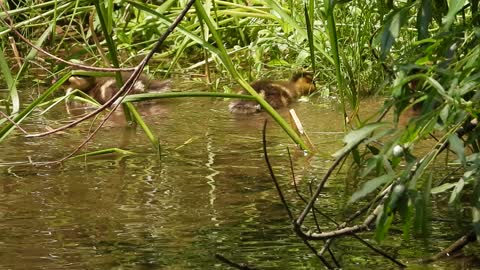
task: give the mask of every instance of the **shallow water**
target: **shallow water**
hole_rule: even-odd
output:
[[[244,263],[257,269],[304,269],[321,268],[321,264],[293,234],[285,211],[280,203],[263,158],[261,136],[264,114],[246,118],[232,116],[227,109],[228,101],[200,98],[163,101],[140,109],[147,123],[158,137],[162,148],[160,157],[155,151],[140,128],[133,130],[118,122],[110,122],[88,146],[87,151],[116,147],[133,151],[137,155],[127,156],[114,155],[69,161],[60,166],[52,165],[33,166],[19,164],[30,161],[50,161],[60,158],[74,149],[90,130],[90,124],[83,124],[56,135],[40,138],[27,139],[18,133],[12,134],[2,145],[0,175],[0,269],[229,269],[215,255],[220,254],[238,263]],[[342,146],[342,117],[333,106],[298,103],[294,106],[318,152],[314,157],[304,157],[302,152],[297,150],[283,131],[270,121],[267,132],[270,157],[277,177],[296,214],[303,205],[294,192],[286,147],[292,151],[297,182],[305,188],[310,180],[319,179],[333,162],[331,155]],[[415,264],[418,259],[433,254],[459,236],[447,236],[449,222],[433,222],[434,228],[429,238],[402,240],[401,233],[392,232],[388,240],[379,247],[401,258],[414,269],[475,269],[476,262],[443,261],[430,265]],[[393,264],[348,237],[334,242],[333,251],[345,269],[363,269],[367,267],[396,268]],[[331,178],[322,197],[322,211],[340,220],[347,201],[354,189],[343,174],[336,174]],[[51,112],[33,116],[21,126],[30,131],[44,131],[47,126],[55,127],[74,118],[62,105]],[[366,111],[378,109],[380,102],[365,101]]]

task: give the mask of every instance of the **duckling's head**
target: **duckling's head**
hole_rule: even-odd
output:
[[[69,88],[76,89],[80,90],[84,92],[88,92],[94,87],[96,82],[95,77],[87,76],[71,76],[68,80],[69,84]]]
[[[293,76],[292,77],[290,81],[294,86],[297,92],[298,97],[299,96],[306,95],[313,93],[316,89],[313,76],[311,73],[307,73],[303,72],[302,73],[298,73]]]

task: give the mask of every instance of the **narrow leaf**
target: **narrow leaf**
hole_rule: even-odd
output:
[[[429,37],[429,35],[428,28],[431,22],[432,18],[432,0],[421,0],[421,4],[417,14],[417,24],[418,36],[418,40],[421,40]]]
[[[355,192],[351,197],[348,203],[352,203],[364,197],[370,193],[375,190],[380,186],[393,180],[395,176],[387,174],[370,180],[362,185],[361,189]]]
[[[442,31],[448,31],[451,25],[455,19],[456,15],[463,7],[466,4],[466,0],[450,0],[449,2],[448,0],[449,8],[447,15],[442,19]]]
[[[451,194],[449,201],[450,205],[451,204],[459,197],[459,195],[463,189],[463,188],[465,184],[465,180],[464,182],[463,176],[455,185],[455,187]]]
[[[431,194],[438,194],[446,191],[450,189],[451,189],[456,186],[456,183],[446,183],[439,186],[435,187],[431,189]]]
[[[381,59],[384,60],[395,42],[396,38],[398,38],[400,31],[401,27],[406,23],[409,17],[408,10],[414,5],[409,5],[400,9],[393,11],[386,19],[385,25],[382,32],[381,37]]]
[[[332,155],[335,157],[338,157],[343,155],[344,153],[349,151],[359,143],[370,135],[374,130],[378,129],[378,128],[387,125],[384,123],[372,123],[374,124],[369,124],[359,129],[355,130],[354,130],[349,133],[344,137],[344,142],[347,144],[341,149]]]
[[[12,113],[14,113],[18,112],[20,105],[20,103],[15,81],[13,79],[11,72],[11,70],[4,54],[4,50],[2,46],[0,46],[0,69],[7,84],[7,86],[9,90],[9,96],[11,100],[13,109]]]
[[[449,145],[451,150],[454,151],[460,160],[461,164],[464,165],[466,164],[465,151],[464,144],[462,140],[455,134],[451,134],[448,138]]]

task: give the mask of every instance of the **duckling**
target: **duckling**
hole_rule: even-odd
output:
[[[279,108],[287,106],[301,96],[310,94],[316,90],[312,75],[307,73],[297,73],[288,81],[281,81],[261,80],[251,83],[251,87],[258,93],[274,108]],[[262,109],[260,105],[255,101],[249,100],[234,100],[229,105],[229,109],[231,113],[240,114],[250,114],[260,112]],[[242,90],[239,94],[246,94],[248,91]]]
[[[411,106],[411,107],[404,111],[400,114],[398,122],[401,127],[406,127],[408,123],[411,119],[415,119],[421,116],[422,111],[423,107],[422,109],[423,104],[421,103],[416,103]]]
[[[101,104],[105,103],[113,97],[118,92],[119,88],[117,87],[115,78],[111,77],[103,77],[81,76],[71,76],[68,81],[69,83],[69,89],[77,89],[82,91],[89,95]],[[163,81],[151,79],[145,75],[141,75],[139,79],[136,81],[130,94],[136,94],[150,92],[166,92],[170,87],[171,82],[169,80]],[[124,82],[129,78],[132,73],[126,72],[121,73]]]

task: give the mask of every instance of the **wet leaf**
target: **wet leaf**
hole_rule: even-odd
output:
[[[448,31],[448,30],[455,19],[456,16],[458,12],[462,9],[466,2],[466,0],[449,0],[448,3],[449,9],[447,14],[442,20],[442,25],[443,23],[442,30],[444,31]]]
[[[412,5],[407,6],[402,8],[395,11],[388,16],[385,23],[385,26],[381,35],[381,59],[384,60],[395,42],[396,38],[398,38],[400,31],[401,27],[407,22],[409,16],[408,12]]]
[[[349,203],[352,203],[364,197],[370,193],[375,190],[381,185],[389,182],[393,180],[395,176],[391,175],[388,175],[388,174],[373,179],[368,181],[362,185],[361,189],[355,192],[352,196],[349,201]]]
[[[463,178],[461,178],[455,185],[454,190],[453,190],[449,200],[450,205],[451,204],[458,199],[459,196],[461,192],[462,191],[465,184],[465,182]]]
[[[370,158],[366,161],[365,165],[361,172],[360,177],[364,177],[368,175],[372,170],[380,166],[381,163],[383,159],[381,157],[375,156],[371,158]]]
[[[372,132],[378,128],[386,125],[386,123],[376,123],[372,124],[366,125],[360,129],[354,130],[349,133],[344,137],[344,142],[347,144],[341,149],[332,155],[335,157],[338,157],[349,151],[359,143],[366,138],[371,135]]]
[[[448,139],[449,145],[450,145],[450,149],[455,152],[455,153],[458,157],[460,160],[462,165],[466,165],[466,161],[463,141],[455,134],[451,134]]]
[[[432,188],[430,192],[432,193],[430,194],[436,194],[444,192],[456,186],[456,183],[446,183],[439,186]]]

